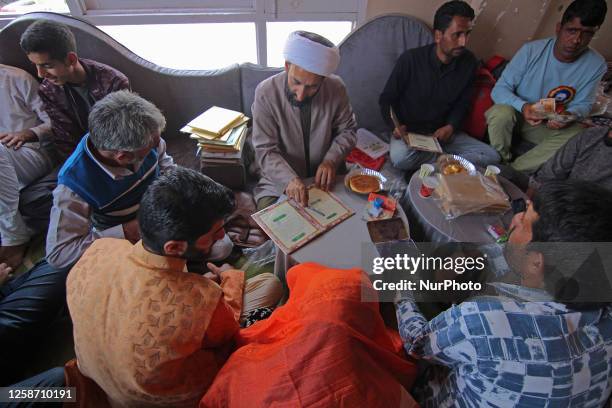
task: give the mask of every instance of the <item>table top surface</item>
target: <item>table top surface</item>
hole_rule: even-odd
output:
[[[503,214],[467,214],[451,220],[446,219],[437,205],[433,197],[423,198],[419,193],[421,185],[421,180],[417,172],[411,177],[406,194],[408,195],[409,201],[407,205],[411,206],[413,211],[420,221],[426,223],[437,233],[441,234],[445,240],[459,242],[492,243],[496,240],[488,233],[487,228],[488,224],[496,224],[503,223],[505,227],[508,227],[512,219],[512,212],[510,210]],[[499,177],[499,181],[512,200],[519,198],[526,198],[526,195],[517,187],[512,183],[503,177]]]
[[[347,206],[356,212],[347,219],[313,240],[301,248],[290,254],[291,258],[299,263],[308,262],[317,262],[332,268],[347,268],[360,267],[366,270],[371,267],[371,261],[374,256],[378,256],[375,251],[375,247],[371,241],[364,216],[365,209],[367,202],[367,195],[359,195],[348,190],[344,183],[344,176],[339,176],[331,192]],[[408,227],[407,219],[402,208],[398,204],[396,215],[403,219],[404,223]]]

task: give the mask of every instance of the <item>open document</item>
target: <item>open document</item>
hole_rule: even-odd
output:
[[[291,253],[346,219],[353,215],[354,211],[346,206],[333,194],[310,186],[308,207],[304,207],[290,200],[282,201],[252,215],[257,224],[264,230],[281,250],[287,254]]]

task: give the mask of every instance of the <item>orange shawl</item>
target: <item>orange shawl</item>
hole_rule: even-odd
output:
[[[264,407],[277,406],[306,407],[310,406],[385,407],[411,406],[414,402],[403,388],[411,386],[416,374],[416,366],[405,359],[399,335],[386,327],[379,312],[379,302],[364,302],[361,298],[378,299],[369,281],[363,272],[357,269],[347,270],[328,269],[320,265],[310,263],[296,266],[288,272],[287,281],[291,294],[288,302],[274,312],[270,318],[241,331],[238,336],[238,348],[229,358],[200,403],[200,407]]]

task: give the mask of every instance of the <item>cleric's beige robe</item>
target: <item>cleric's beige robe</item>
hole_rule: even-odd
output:
[[[288,183],[297,176],[304,178],[308,177],[305,155],[300,113],[300,109],[290,104],[285,89],[287,78],[285,71],[261,82],[256,89],[252,108],[253,120],[253,134],[252,138],[258,164],[262,171],[262,176],[254,191],[256,200],[265,196],[279,196],[283,194]],[[311,114],[310,149],[310,164],[313,174],[322,161],[331,159],[338,167],[356,144],[355,128],[356,124],[345,86],[340,77],[333,75],[324,79],[318,92],[312,99]]]

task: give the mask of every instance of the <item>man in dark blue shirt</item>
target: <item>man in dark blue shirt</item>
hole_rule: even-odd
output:
[[[475,12],[465,1],[450,1],[441,6],[437,11],[434,20],[435,43],[404,52],[398,60],[379,99],[382,115],[389,123],[391,106],[399,118],[400,126],[394,129],[390,153],[391,161],[395,167],[405,170],[414,170],[424,163],[434,161],[436,157],[434,153],[413,150],[399,136],[407,132],[432,135],[439,140],[445,153],[458,154],[478,165],[485,166],[499,161],[499,156],[492,147],[469,136],[459,130],[462,122],[470,106],[472,84],[478,63],[474,55],[465,47],[471,31]]]

